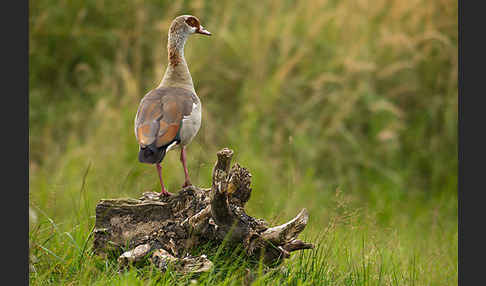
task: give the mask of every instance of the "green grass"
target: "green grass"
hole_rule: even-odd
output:
[[[256,276],[255,285],[456,285],[457,278],[457,3],[447,0],[421,1],[345,1],[323,0],[287,1],[259,1],[257,5],[244,1],[126,1],[122,3],[106,1],[43,0],[30,2],[29,87],[30,224],[31,284],[116,285],[190,284],[193,279],[203,285],[240,285],[248,267]],[[318,248],[295,254],[279,268],[272,270],[237,259],[223,249],[212,272],[198,277],[182,277],[172,272],[163,274],[146,267],[119,273],[113,261],[105,261],[93,255],[91,233],[94,223],[94,207],[100,198],[139,197],[143,191],[159,189],[155,167],[137,163],[138,148],[133,133],[133,121],[140,98],[160,82],[167,62],[166,49],[167,30],[171,20],[178,14],[195,14],[213,35],[209,37],[195,36],[189,40],[185,52],[198,94],[203,104],[203,126],[188,150],[188,165],[193,183],[207,188],[217,151],[226,146],[236,151],[234,161],[251,170],[253,192],[246,209],[250,215],[278,224],[289,220],[305,207],[310,213],[309,223],[302,236],[316,244]],[[169,191],[176,191],[183,181],[183,173],[177,154],[170,152],[164,160],[163,175]]]
[[[324,224],[317,222],[318,218],[311,216],[307,229],[301,237],[318,245],[315,249],[293,254],[291,258],[278,268],[268,269],[259,263],[250,261],[241,256],[238,251],[221,247],[216,252],[211,249],[201,249],[194,254],[205,254],[216,264],[211,272],[196,277],[179,275],[175,273],[161,273],[149,265],[141,268],[132,268],[119,274],[116,260],[104,260],[92,254],[90,245],[93,217],[84,220],[58,224],[42,214],[35,229],[31,231],[31,253],[36,259],[35,270],[31,272],[31,284],[38,285],[52,283],[56,284],[83,285],[89,284],[100,285],[170,285],[185,285],[193,279],[200,285],[240,285],[249,268],[255,276],[254,285],[284,284],[289,285],[451,285],[457,283],[457,222],[449,221],[440,221],[427,206],[416,211],[424,213],[412,222],[405,213],[402,217],[395,215],[390,227],[384,227],[377,224],[375,214],[368,214],[363,210],[359,211],[347,204],[338,192],[335,203],[341,207],[328,210],[329,222]],[[409,212],[405,203],[395,203],[393,207],[397,207],[403,212]],[[438,212],[446,213],[448,207],[438,202]]]

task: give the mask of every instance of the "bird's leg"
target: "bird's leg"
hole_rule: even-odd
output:
[[[161,193],[159,194],[167,196],[168,195],[173,195],[169,192],[167,192],[163,183],[161,171],[162,168],[158,162],[156,165],[158,173],[161,186]]]
[[[181,146],[181,152],[180,159],[182,163],[184,169],[185,177],[185,181],[182,187],[184,188],[188,186],[191,186],[192,184],[190,181],[190,180],[186,164],[185,147],[183,146]]]

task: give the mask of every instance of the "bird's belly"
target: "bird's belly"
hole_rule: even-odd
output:
[[[180,135],[181,141],[181,145],[185,146],[185,145],[189,144],[196,135],[200,128],[201,124],[201,113],[200,106],[197,106],[199,107],[195,109],[191,115],[184,117],[182,124],[182,127]]]

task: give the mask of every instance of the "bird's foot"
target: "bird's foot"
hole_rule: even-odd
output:
[[[182,186],[182,188],[185,188],[189,186],[192,186],[192,183],[188,180],[186,180]]]
[[[164,189],[160,192],[161,197],[162,196],[171,196],[174,194],[167,191]]]

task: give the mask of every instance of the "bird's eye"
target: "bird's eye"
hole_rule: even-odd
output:
[[[195,28],[199,28],[200,25],[198,20],[197,19],[193,17],[189,17],[186,21],[186,23],[190,26]]]

